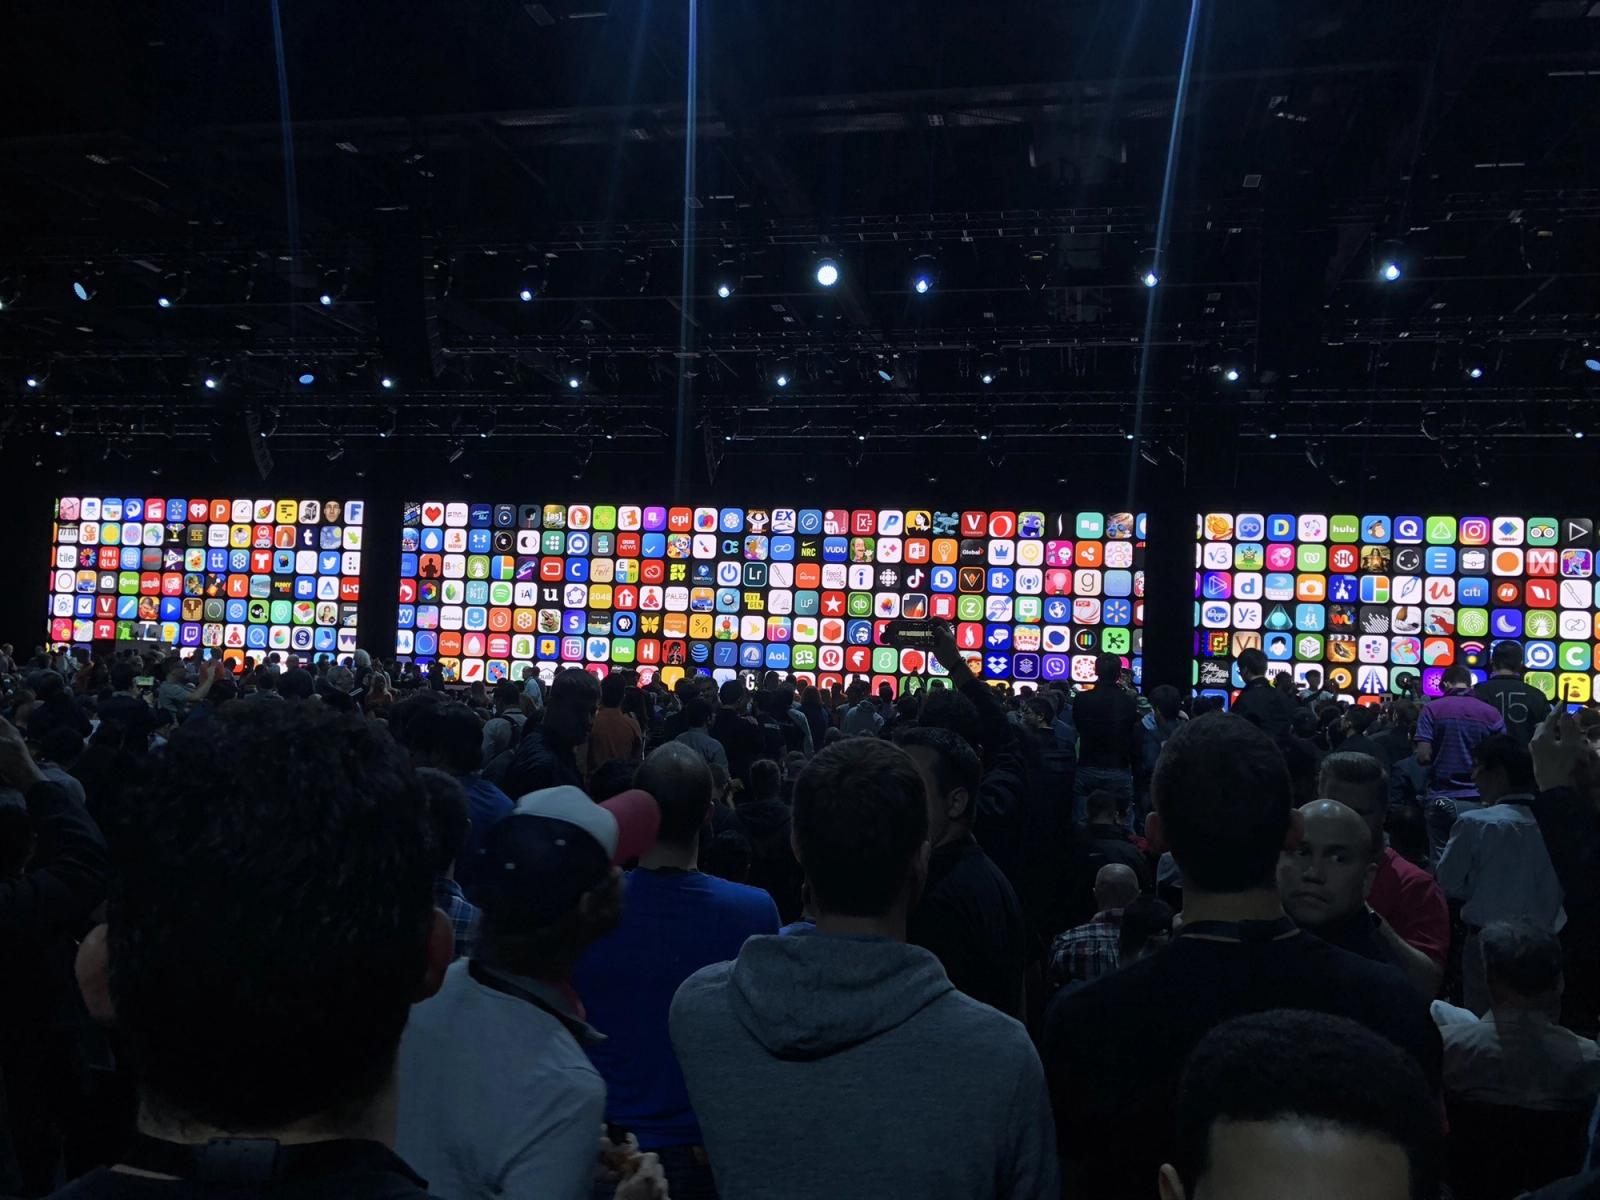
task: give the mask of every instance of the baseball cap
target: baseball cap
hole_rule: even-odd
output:
[[[660,825],[660,809],[650,794],[634,788],[598,805],[577,787],[563,786],[532,792],[520,798],[514,811],[491,828],[479,853],[474,900],[486,912],[539,927],[569,912],[584,894],[601,884],[613,866],[639,857],[654,844]]]

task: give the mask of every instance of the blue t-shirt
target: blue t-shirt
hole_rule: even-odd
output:
[[[473,896],[481,869],[478,859],[478,853],[491,827],[514,810],[514,803],[499,787],[477,774],[457,776],[465,792],[468,803],[470,826],[466,840],[457,858],[455,879],[470,900]]]
[[[590,1024],[608,1040],[585,1048],[607,1085],[607,1120],[635,1134],[642,1150],[701,1144],[701,1134],[670,1039],[668,1024],[670,1004],[681,983],[704,966],[734,959],[748,936],[777,933],[780,923],[776,906],[767,892],[696,872],[664,872],[636,869],[626,874],[623,913],[619,928],[590,947],[576,968],[573,981]]]

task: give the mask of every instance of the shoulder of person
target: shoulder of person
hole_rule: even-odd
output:
[[[674,1033],[682,1024],[696,1022],[711,1017],[716,1007],[727,1008],[726,997],[735,961],[726,961],[706,965],[688,976],[675,992],[669,1010],[669,1020]]]

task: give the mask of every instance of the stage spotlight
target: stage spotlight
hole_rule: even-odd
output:
[[[220,379],[214,376],[208,375],[203,378],[203,385],[206,390],[214,391],[219,389],[221,384]]]
[[[30,374],[25,379],[25,384],[28,389],[38,389],[42,387],[43,383],[43,377],[35,374]]]
[[[790,374],[781,368],[774,373],[774,383],[777,388],[786,388],[790,382]]]
[[[397,409],[390,408],[385,411],[384,417],[377,429],[377,436],[381,439],[387,439],[393,436],[397,428],[398,418]]]
[[[1475,363],[1470,365],[1465,369],[1465,373],[1468,379],[1473,380],[1479,380],[1483,378],[1485,374],[1485,369],[1480,365]]]
[[[992,353],[981,354],[978,361],[978,380],[984,386],[990,386],[995,383],[1002,369],[1002,363],[998,354]]]
[[[1381,264],[1379,271],[1379,278],[1386,282],[1396,282],[1402,277],[1402,267],[1396,262],[1389,260]]]
[[[530,302],[534,299],[536,294],[531,288],[524,286],[519,290],[518,295],[519,300],[523,302]]]
[[[385,375],[380,378],[380,387],[384,390],[393,390],[396,386],[393,378],[389,376]]]
[[[1600,351],[1595,346],[1586,344],[1580,349],[1582,366],[1589,372],[1600,373]]]
[[[1146,269],[1140,277],[1140,281],[1145,288],[1150,289],[1157,287],[1160,282],[1160,276],[1156,269],[1152,267]]]
[[[793,361],[787,358],[780,358],[773,366],[770,377],[774,386],[780,389],[786,389],[795,378],[795,367]]]
[[[1241,377],[1241,373],[1237,367],[1228,367],[1223,370],[1223,377],[1226,382],[1233,383],[1238,382]]]
[[[156,304],[163,309],[169,309],[173,306],[173,302],[171,298],[165,295],[157,296]]]
[[[63,438],[71,431],[73,420],[73,411],[69,409],[64,411],[60,417],[55,420],[51,427],[53,436],[57,438]]]
[[[318,299],[319,306],[327,307],[333,306],[334,298],[330,292],[324,291],[319,294]]]
[[[830,258],[823,258],[818,263],[815,270],[815,278],[818,285],[826,288],[830,288],[836,285],[840,276],[840,268],[836,261]]]
[[[715,290],[718,297],[724,300],[730,298],[734,290],[731,284],[725,280],[717,284]]]
[[[491,408],[486,411],[480,419],[478,427],[478,436],[482,439],[487,439],[497,431],[497,411]]]
[[[86,279],[73,281],[72,289],[75,296],[81,301],[87,302],[92,300],[97,293],[97,289]]]
[[[309,369],[305,369],[300,372],[297,377],[297,381],[300,385],[309,387],[316,382],[316,377],[315,372]]]
[[[931,255],[919,255],[913,261],[911,282],[912,290],[919,295],[925,295],[935,288],[938,280],[937,260]]]
[[[564,378],[565,386],[570,390],[576,391],[582,387],[587,374],[587,366],[582,360],[574,359],[568,364]]]
[[[876,356],[873,365],[875,376],[882,382],[888,384],[893,383],[896,377],[896,362],[893,356],[880,354]]]

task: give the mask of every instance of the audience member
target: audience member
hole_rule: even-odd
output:
[[[768,892],[777,906],[781,919],[787,923],[796,919],[800,912],[803,877],[792,849],[790,808],[780,797],[783,784],[777,764],[767,759],[756,759],[749,765],[749,786],[736,802],[737,827],[749,843],[751,855],[749,883]]]
[[[479,854],[490,829],[513,810],[513,800],[478,773],[482,728],[476,715],[464,704],[440,704],[430,699],[418,698],[404,702],[396,710],[397,721],[392,728],[409,751],[414,766],[439,769],[456,778],[464,791],[468,807],[469,826],[456,857],[455,879],[469,898],[483,874]]]
[[[1506,732],[1525,746],[1529,744],[1534,732],[1550,713],[1552,707],[1543,692],[1525,681],[1523,649],[1519,642],[1507,640],[1494,645],[1490,658],[1491,676],[1471,689],[1473,696],[1494,708],[1501,718]]]
[[[1297,706],[1292,696],[1273,687],[1267,677],[1268,660],[1261,650],[1249,647],[1239,654],[1236,664],[1244,684],[1231,706],[1231,713],[1258,726],[1272,739],[1282,739],[1290,734]]]
[[[762,736],[757,723],[748,717],[750,695],[741,681],[734,679],[722,684],[719,694],[719,706],[708,731],[723,747],[731,778],[748,781],[751,764],[762,752]]]
[[[749,840],[738,829],[729,828],[704,840],[700,857],[702,870],[708,876],[738,884],[750,885],[752,850]]]
[[[82,805],[86,799],[83,784],[70,773],[84,752],[84,741],[74,729],[58,724],[42,737],[31,739],[35,749],[34,758],[40,772],[44,777],[62,787],[75,802]]]
[[[1060,911],[1067,925],[1080,924],[1092,915],[1095,883],[1100,870],[1110,862],[1126,866],[1134,875],[1139,893],[1149,893],[1155,889],[1149,863],[1125,827],[1126,798],[1111,790],[1097,790],[1089,795],[1087,802],[1088,825],[1072,841],[1065,871],[1057,870],[1066,892]]]
[[[1385,831],[1389,793],[1385,770],[1374,756],[1341,750],[1323,759],[1318,790],[1322,797],[1342,804],[1363,818],[1377,853],[1367,903],[1380,920],[1376,931],[1392,957],[1424,995],[1431,998],[1437,994],[1450,948],[1450,918],[1446,898],[1433,877],[1388,846]]]
[[[1120,942],[1123,911],[1139,897],[1141,889],[1138,877],[1126,864],[1111,863],[1101,867],[1095,877],[1093,887],[1095,914],[1087,923],[1061,933],[1054,940],[1050,955],[1048,984],[1053,991],[1076,981],[1087,981],[1116,970],[1120,962]]]
[[[1159,1195],[1168,1200],[1436,1200],[1443,1156],[1437,1106],[1418,1064],[1381,1037],[1343,1017],[1314,1012],[1270,1011],[1234,1018],[1213,1029],[1199,1042],[1184,1069],[1177,1102],[1177,1129],[1173,1155],[1159,1169]]]
[[[90,1013],[116,1030],[117,1044],[139,1082],[138,1130],[114,1169],[93,1171],[67,1187],[61,1197],[185,1197],[239,1195],[424,1197],[424,1182],[392,1151],[396,1048],[411,1005],[435,992],[451,951],[448,923],[431,907],[428,800],[404,756],[382,729],[356,718],[298,705],[229,711],[193,731],[179,728],[161,756],[150,760],[133,791],[139,818],[119,834],[105,924],[88,935],[78,955],[78,975]]]
[[[1388,769],[1391,761],[1388,749],[1370,734],[1379,716],[1373,706],[1352,705],[1343,708],[1339,718],[1339,724],[1344,734],[1335,748],[1338,753],[1358,753],[1368,755]],[[1411,752],[1407,745],[1405,753]]]
[[[630,683],[629,677],[621,671],[613,671],[600,683],[599,704],[588,735],[585,777],[589,776],[602,765],[615,760],[641,761],[644,753],[643,733],[635,719],[623,712],[621,707]]]
[[[606,1081],[606,1121],[635,1135],[642,1150],[658,1154],[674,1198],[715,1195],[700,1130],[668,1033],[668,1013],[678,986],[701,967],[735,958],[748,937],[778,932],[779,913],[767,893],[700,872],[697,845],[710,817],[711,779],[705,760],[680,740],[653,750],[636,775],[635,786],[654,797],[661,811],[658,841],[625,876],[622,918],[616,929],[593,944],[579,961],[573,982],[591,1021],[607,1039],[587,1047],[589,1057]]]
[[[1101,654],[1095,659],[1097,684],[1093,689],[1079,695],[1073,704],[1073,722],[1078,734],[1077,769],[1073,783],[1072,824],[1079,829],[1088,824],[1087,799],[1093,791],[1107,791],[1118,797],[1126,808],[1133,800],[1133,765],[1138,759],[1139,737],[1139,715],[1136,701],[1122,686],[1122,661],[1117,655]]]
[[[1461,917],[1468,930],[1461,957],[1465,1006],[1481,1016],[1490,1001],[1478,944],[1481,929],[1494,922],[1523,920],[1555,935],[1565,923],[1562,888],[1531,807],[1536,786],[1530,751],[1510,735],[1501,733],[1480,740],[1472,749],[1474,786],[1482,802],[1457,819],[1438,862],[1437,879],[1446,896],[1462,902]]]
[[[96,711],[101,728],[109,726],[120,730],[130,748],[140,752],[148,747],[149,736],[159,727],[157,715],[147,702],[138,683],[138,667],[129,661],[113,663],[109,673],[111,694],[98,700]],[[37,735],[30,722],[30,735]]]
[[[747,1200],[796,1196],[1018,1197],[1056,1200],[1058,1188],[1047,1096],[1037,1055],[1020,1024],[957,991],[930,951],[904,944],[907,920],[926,876],[929,857],[927,783],[905,750],[875,739],[857,738],[824,749],[801,776],[795,792],[794,839],[817,920],[811,936],[757,937],[745,942],[735,962],[707,967],[685,981],[671,1007],[671,1034],[705,1138],[719,1193]],[[884,1128],[885,1113],[894,1113],[893,1136],[863,1138],[862,1130]]]
[[[968,995],[1020,1020],[1023,1012],[1023,980],[1027,957],[1026,936],[1021,906],[1008,880],[978,845],[970,831],[982,773],[977,754],[970,745],[949,729],[910,727],[894,740],[907,752],[926,781],[929,817],[927,838],[932,852],[920,901],[909,914],[907,942],[934,952],[954,985]]]
[[[1122,911],[1117,949],[1119,967],[1157,952],[1168,944],[1173,933],[1175,915],[1172,907],[1163,900],[1152,896],[1140,896],[1127,904]]]
[[[847,737],[876,735],[883,727],[885,719],[879,710],[876,701],[871,695],[866,681],[851,685],[848,693],[849,705],[845,712],[841,725],[842,732]]]
[[[1596,774],[1600,761],[1573,718],[1557,707],[1540,727],[1530,744],[1539,791],[1531,806],[1563,890],[1563,904],[1568,920],[1560,934],[1565,958],[1562,1024],[1590,1037],[1600,1028],[1600,807],[1596,803]]]
[[[459,780],[447,771],[428,767],[418,767],[416,773],[428,796],[431,830],[430,853],[434,873],[433,884],[434,906],[449,919],[454,939],[454,958],[470,957],[475,946],[481,915],[479,909],[470,903],[455,878],[456,862],[466,842],[470,826],[468,797]]]
[[[532,792],[559,786],[582,787],[582,771],[576,751],[587,739],[596,714],[600,690],[598,682],[592,673],[574,668],[557,673],[546,697],[543,719],[538,727],[525,735],[518,745],[501,787],[507,796],[517,798]]]
[[[1284,913],[1274,880],[1279,856],[1301,833],[1283,756],[1264,731],[1235,715],[1211,714],[1188,722],[1169,741],[1152,782],[1152,838],[1165,838],[1183,878],[1183,928],[1165,950],[1055,998],[1047,1014],[1042,1045],[1052,1093],[1058,1137],[1070,1181],[1091,1196],[1135,1195],[1148,1187],[1159,1163],[1168,1157],[1178,1073],[1185,1056],[1209,1029],[1232,1015],[1276,1007],[1303,1008],[1350,1016],[1392,1040],[1419,1061],[1430,1079],[1438,1080],[1439,1040],[1422,1001],[1396,973],[1299,931]]]
[[[1368,908],[1367,900],[1377,868],[1370,829],[1361,815],[1335,800],[1319,800],[1299,808],[1303,831],[1297,843],[1279,856],[1278,889],[1285,911],[1298,927],[1364,958],[1388,965],[1399,966],[1376,929],[1380,919]]]
[[[512,753],[525,731],[527,716],[522,710],[523,689],[515,682],[503,679],[496,683],[493,693],[494,715],[484,723],[482,734],[481,761],[485,767],[498,757]],[[365,706],[372,712],[372,706],[369,701]]]
[[[712,714],[710,704],[697,696],[685,702],[683,710],[685,729],[673,740],[678,744],[684,745],[698,754],[709,764],[721,767],[725,775],[729,774],[728,756],[721,743],[709,734],[708,727]]]
[[[599,1169],[606,1100],[605,1085],[582,1048],[600,1040],[571,986],[572,972],[587,947],[618,925],[623,900],[619,863],[648,851],[656,836],[660,815],[651,797],[634,791],[597,806],[577,788],[562,786],[529,794],[487,834],[483,851],[488,867],[478,895],[483,913],[474,957],[451,965],[435,998],[417,1007],[400,1043],[397,1146],[438,1194],[454,1200],[480,1200],[508,1195],[588,1200]]]
[[[1474,777],[1473,748],[1487,736],[1505,733],[1504,724],[1497,710],[1471,695],[1472,677],[1469,668],[1458,664],[1446,668],[1442,677],[1443,696],[1422,707],[1415,733],[1415,750],[1418,763],[1431,769],[1426,805],[1431,861],[1436,865],[1458,817],[1477,808],[1482,801]]]

